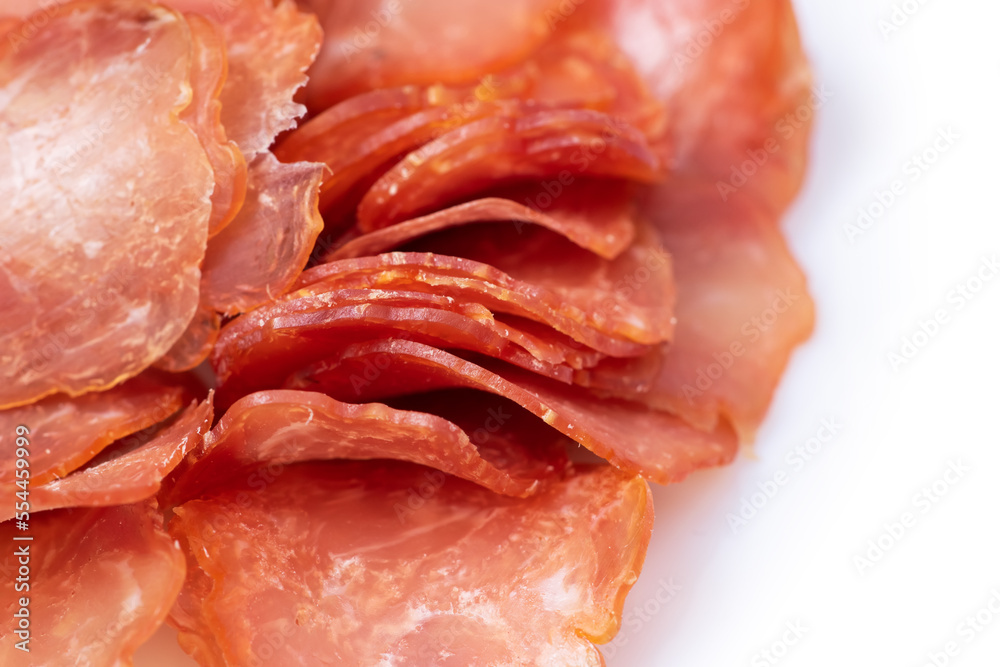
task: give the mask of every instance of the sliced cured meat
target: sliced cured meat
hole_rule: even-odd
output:
[[[346,379],[359,373],[378,356],[387,359],[392,371],[380,375],[364,386],[360,400],[369,400],[440,388],[463,387],[485,391],[510,399],[588,449],[629,473],[637,473],[662,484],[680,481],[694,470],[729,463],[735,456],[737,443],[732,431],[723,424],[710,434],[697,430],[673,415],[651,409],[643,404],[607,398],[602,399],[582,388],[553,382],[500,364],[492,364],[487,368],[435,348],[410,341],[389,340],[355,345],[346,349],[339,355],[297,372],[286,384],[291,387],[307,387],[338,397],[350,393]]]
[[[502,193],[511,197],[489,197],[468,202],[350,239],[324,257],[324,261],[378,254],[398,247],[409,241],[433,232],[477,222],[508,221],[513,222],[512,229],[519,234],[526,223],[539,225],[564,236],[579,246],[607,259],[614,259],[631,244],[635,236],[631,188],[626,183],[607,181],[579,181],[566,186],[560,185],[557,198],[547,194],[549,206],[543,207],[531,197],[540,194],[525,187]]]
[[[306,71],[315,59],[321,40],[321,33],[315,16],[299,11],[292,0],[168,0],[167,5],[180,11],[202,15],[218,25],[225,39],[228,61],[228,72],[220,94],[222,122],[230,139],[235,142],[248,162],[267,150],[279,133],[292,127],[306,109],[292,100],[296,92],[307,80]]]
[[[705,428],[712,428],[720,414],[729,419],[743,440],[750,440],[763,417],[793,349],[809,337],[813,327],[814,309],[803,274],[791,254],[770,212],[747,193],[735,196],[724,202],[713,196],[714,183],[679,181],[672,187],[653,191],[643,207],[653,219],[674,259],[678,289],[676,333],[670,347],[659,352],[663,362],[648,399]]]
[[[184,333],[169,351],[154,364],[155,368],[171,372],[182,372],[196,367],[209,356],[218,336],[221,325],[221,319],[218,313],[212,307],[201,304]]]
[[[462,230],[451,230],[416,242],[415,248],[434,252],[395,252],[372,257],[345,259],[314,267],[302,274],[297,284],[305,292],[334,287],[343,289],[363,287],[423,291],[452,297],[464,303],[480,303],[494,312],[520,316],[542,322],[584,344],[613,356],[634,356],[646,350],[643,346],[671,339],[674,324],[674,290],[671,257],[645,235],[642,243],[636,243],[610,263],[546,230],[530,227],[519,230],[503,224],[477,229],[475,234],[464,234]]]
[[[680,0],[667,3],[654,0],[602,0],[582,9],[600,9],[599,24],[609,27],[620,47],[629,54],[655,95],[668,105],[668,138],[676,170],[702,176],[724,194],[746,161],[762,155],[773,168],[750,177],[735,189],[752,192],[770,209],[775,221],[801,185],[813,108],[810,71],[801,44],[790,0]],[[706,46],[699,45],[707,25],[722,21],[725,29]],[[639,34],[650,36],[646,40],[635,39]]]
[[[307,103],[312,110],[318,112],[361,92],[406,84],[427,85],[441,82],[448,84],[473,82],[487,72],[495,71],[522,59],[547,37],[552,25],[552,17],[545,14],[559,5],[558,0],[517,0],[501,5],[489,5],[461,0],[437,0],[415,4],[404,2],[373,2],[345,3],[328,0],[301,0],[300,5],[318,15],[325,34],[323,47],[310,74],[311,80],[306,92]]]
[[[304,365],[322,358],[351,343],[384,337],[403,337],[442,347],[458,348],[484,353],[566,382],[572,379],[572,363],[581,367],[592,362],[592,355],[564,344],[562,340],[539,337],[495,320],[487,309],[477,304],[459,304],[453,299],[428,293],[360,289],[356,290],[328,290],[317,295],[269,304],[229,323],[223,330],[212,356],[212,363],[219,381],[218,404],[226,407],[242,396],[257,390],[279,387],[287,375]]]
[[[198,306],[199,265],[204,254],[214,181],[211,167],[195,134],[177,115],[190,103],[191,33],[182,17],[168,9],[140,3],[108,2],[52,7],[32,38],[14,48],[8,41],[0,44],[4,104],[0,114],[5,139],[0,145],[0,163],[7,165],[0,192],[5,205],[0,220],[0,340],[1,408],[24,404],[57,391],[76,395],[109,387],[139,372],[169,350],[183,332]]]
[[[523,114],[519,112],[496,115],[464,125],[445,134],[410,154],[381,177],[364,196],[357,209],[358,226],[365,231],[371,231],[432,210],[490,188],[520,180],[536,179],[554,182],[570,182],[585,175],[629,179],[641,182],[656,182],[661,176],[657,159],[650,151],[642,134],[619,119],[594,111],[579,109],[555,109]]]
[[[4,616],[14,618],[25,596],[30,597],[30,653],[25,654],[15,646],[21,640],[10,622],[0,625],[0,662],[6,665],[24,664],[26,654],[34,665],[130,665],[134,651],[161,625],[183,584],[185,568],[183,556],[175,541],[162,530],[162,517],[152,502],[103,508],[81,508],[51,511],[31,516],[29,533],[17,531],[13,520],[0,524],[0,537],[8,546],[0,562],[4,573],[0,587]],[[15,590],[19,569],[25,562],[17,550],[27,549],[30,573],[30,592]],[[14,541],[27,534],[32,541]]]
[[[184,645],[200,655],[204,664],[250,664],[254,656],[267,655],[284,664],[307,664],[326,661],[347,667],[378,664],[519,665],[603,665],[596,643],[609,641],[619,627],[625,595],[638,576],[652,528],[652,501],[647,483],[605,467],[587,467],[528,499],[507,498],[446,475],[410,464],[366,463],[291,466],[263,489],[242,485],[181,506],[169,529],[184,543],[201,573],[191,576],[177,606],[197,613],[197,624],[190,615],[174,615]],[[277,649],[268,643],[268,637],[280,638]]]
[[[249,184],[245,202],[234,220],[209,242],[203,266],[202,301],[223,314],[233,315],[269,301],[289,288],[305,267],[316,239],[323,226],[317,207],[317,192],[323,169],[322,165],[302,162],[291,164],[280,163],[270,152],[255,158],[249,169]]]
[[[561,475],[567,467],[566,451],[561,442],[552,440],[527,451],[523,444],[496,441],[505,446],[479,449],[456,424],[431,414],[393,409],[383,404],[347,404],[316,392],[279,390],[252,394],[236,402],[219,422],[170,490],[169,497],[181,500],[195,498],[235,477],[246,477],[248,471],[267,463],[270,476],[280,475],[284,466],[298,462],[340,459],[396,459],[419,463],[467,479],[504,495],[528,496],[539,488],[539,480]],[[365,383],[367,372],[350,378],[350,383]]]
[[[160,422],[179,410],[190,397],[185,387],[161,374],[148,372],[111,389],[74,398],[61,395],[49,397],[27,406],[0,411],[0,445],[5,453],[0,460],[0,489],[13,484],[16,478],[13,440],[16,426],[22,425],[29,429],[31,484],[40,485],[76,469],[114,441]]]
[[[130,436],[103,451],[86,465],[65,477],[53,480],[30,490],[31,513],[36,513],[52,509],[71,507],[94,507],[129,504],[151,497],[157,493],[163,480],[181,461],[186,453],[198,446],[211,426],[212,416],[211,400],[207,400],[199,404],[192,404],[169,423],[158,428],[147,438]],[[14,518],[13,504],[9,510],[0,510],[0,521]]]
[[[194,45],[191,85],[194,91],[192,103],[179,116],[196,132],[213,170],[215,183],[212,195],[212,211],[209,223],[209,236],[213,236],[232,220],[242,204],[246,191],[247,168],[246,163],[235,142],[228,140],[220,119],[221,107],[219,97],[227,72],[225,44],[220,33],[213,23],[199,16],[191,15],[185,17],[192,33]]]

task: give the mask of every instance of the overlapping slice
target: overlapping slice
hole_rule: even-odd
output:
[[[287,290],[303,270],[323,224],[317,208],[317,194],[323,166],[313,163],[282,164],[271,153],[264,153],[251,164],[249,184],[246,199],[235,220],[210,241],[203,266],[202,301],[218,312],[228,315],[239,313],[266,302]]]
[[[579,246],[607,259],[613,259],[623,252],[635,238],[634,211],[632,204],[632,189],[625,182],[580,180],[565,184],[550,184],[549,188],[555,195],[529,187],[501,189],[497,196],[478,199],[438,211],[365,234],[356,233],[343,236],[338,247],[325,255],[323,261],[329,262],[337,259],[379,254],[431,233],[472,223],[495,221],[511,221],[510,231],[520,234],[525,224],[539,225],[564,236]]]
[[[23,664],[26,656],[31,664],[130,665],[133,652],[161,625],[182,586],[185,569],[184,558],[174,540],[162,530],[162,517],[152,502],[132,505],[47,511],[31,517],[29,533],[17,531],[13,520],[0,524],[0,537],[8,547],[0,559],[3,576],[0,582],[0,599],[5,617],[14,619],[24,598],[29,598],[30,640],[25,646],[31,653],[20,651],[15,644],[25,638],[15,635],[16,622],[0,624],[0,662],[6,665]],[[30,589],[15,589],[22,565],[29,571]],[[31,535],[32,541],[15,541],[23,535]]]
[[[16,427],[22,425],[29,430],[30,474],[32,485],[39,485],[66,474],[80,466],[116,440],[161,422],[180,409],[190,397],[187,389],[179,382],[157,373],[147,372],[112,389],[73,398],[60,395],[47,398],[27,406],[0,411],[0,446],[5,454],[0,459],[0,488],[6,489],[15,483],[16,473],[13,442]]]
[[[652,527],[652,504],[647,484],[606,467],[585,468],[528,499],[510,499],[418,465],[373,463],[291,466],[263,489],[243,484],[182,505],[169,528],[186,545],[196,564],[171,620],[180,630],[182,645],[206,664],[250,664],[262,655],[286,664],[308,664],[325,660],[345,667],[378,664],[446,664],[603,665],[594,643],[608,641],[618,629],[625,595],[638,576]]]
[[[343,350],[341,354],[302,370],[289,378],[288,386],[313,388],[336,397],[360,394],[360,401],[444,388],[463,387],[485,391],[510,399],[531,412],[551,426],[627,472],[640,474],[659,483],[678,482],[694,470],[728,463],[735,456],[737,442],[731,430],[723,424],[710,433],[697,430],[673,415],[651,409],[644,404],[599,397],[582,388],[558,383],[500,364],[479,365],[432,347],[409,341],[390,340],[356,345]],[[381,356],[386,369],[360,388],[350,385],[349,378],[356,376]]]
[[[162,481],[181,461],[186,454],[199,446],[211,426],[212,408],[210,399],[198,404],[192,404],[169,423],[153,430],[151,434],[137,435],[125,439],[108,448],[81,468],[62,478],[53,480],[30,490],[31,511],[35,513],[47,510],[69,507],[100,507],[133,503],[149,498],[158,493]],[[13,518],[13,503],[9,509],[0,510],[0,521]]]
[[[181,372],[195,368],[208,357],[212,350],[218,337],[221,326],[221,318],[214,308],[202,302],[184,333],[165,355],[156,361],[154,368],[170,372]]]
[[[587,176],[630,179],[642,182],[655,182],[661,178],[658,159],[650,152],[643,135],[620,119],[599,112],[583,109],[558,109],[529,112],[515,109],[493,115],[457,128],[414,151],[379,178],[362,198],[357,211],[358,226],[363,230],[369,231],[420,215],[488,189],[520,180],[535,179],[559,182]]]
[[[247,471],[263,463],[280,472],[284,466],[298,462],[343,459],[398,459],[422,464],[475,482],[503,495],[527,496],[539,488],[539,480],[553,478],[563,473],[567,465],[564,443],[552,438],[536,437],[530,442],[492,440],[492,446],[477,448],[463,430],[451,422],[427,413],[399,410],[380,404],[347,404],[316,392],[279,390],[251,394],[236,402],[195,452],[168,493],[175,502],[195,498],[235,477],[246,478]],[[370,372],[363,368],[362,374],[353,376],[350,381],[364,383]]]
[[[0,181],[0,197],[6,202],[0,220],[0,309],[6,314],[0,326],[0,369],[7,380],[0,388],[0,408],[23,404],[58,391],[74,395],[106,388],[140,372],[170,349],[183,332],[198,305],[199,265],[204,254],[214,183],[212,169],[195,134],[178,116],[193,100],[190,83],[192,36],[183,17],[160,6],[112,1],[54,6],[32,38],[15,47],[7,41],[0,44],[4,103],[0,118],[6,132],[0,155],[8,176]]]

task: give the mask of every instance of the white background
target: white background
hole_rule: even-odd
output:
[[[644,573],[626,602],[626,625],[607,653],[609,667],[903,666],[948,665],[983,667],[1000,665],[1000,394],[1000,274],[959,310],[957,292],[992,255],[1000,258],[1000,93],[1000,4],[994,0],[800,0],[795,3],[816,78],[832,95],[819,111],[807,184],[783,225],[806,272],[819,310],[813,339],[795,355],[754,449],[728,468],[697,474],[682,484],[655,490],[657,521]],[[949,319],[912,359],[894,370],[887,357],[941,308]],[[136,667],[191,664],[164,630],[136,656]],[[906,189],[866,231],[850,240],[845,229],[898,178]],[[780,471],[789,480],[735,533],[726,519]],[[907,168],[912,157],[933,149],[937,133],[950,127],[959,137],[915,182]],[[800,469],[786,461],[787,454],[816,436],[825,419],[838,423],[837,433]],[[884,36],[878,22],[890,19],[894,5],[918,8],[895,33]],[[879,538],[886,549],[871,566],[860,562]],[[897,539],[886,531],[908,512],[914,518]],[[941,497],[916,504],[913,497],[937,483]],[[943,480],[952,462],[969,470],[951,484]],[[964,620],[985,609],[981,618],[993,620],[978,631]],[[995,590],[997,614],[986,608]]]

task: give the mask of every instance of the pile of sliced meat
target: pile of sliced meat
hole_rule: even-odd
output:
[[[802,180],[809,127],[785,119],[810,101],[810,79],[788,0],[572,0],[344,2],[336,0],[85,0],[37,5],[33,0],[0,0],[0,456],[0,541],[4,541],[0,664],[120,665],[164,622],[177,629],[180,645],[202,665],[603,665],[598,648],[618,631],[625,596],[639,575],[653,523],[650,487],[733,461],[740,443],[751,441],[792,351],[812,330],[812,303],[777,223]],[[18,586],[16,545],[30,544],[30,588]],[[10,619],[30,597],[30,643]],[[20,496],[30,498],[30,515],[15,510]]]

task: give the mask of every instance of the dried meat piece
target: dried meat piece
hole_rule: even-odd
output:
[[[414,464],[367,462],[291,466],[263,489],[243,484],[182,505],[169,529],[184,543],[198,569],[189,578],[172,619],[180,627],[181,643],[205,664],[251,664],[257,658],[283,664],[308,664],[325,660],[345,667],[377,664],[522,665],[603,665],[596,643],[609,641],[619,628],[625,595],[638,576],[652,528],[652,500],[647,484],[606,467],[586,467],[529,499],[511,499]]]
[[[185,562],[177,543],[162,529],[162,517],[152,502],[131,505],[49,511],[31,517],[29,533],[17,531],[12,520],[0,525],[0,539],[10,546],[0,558],[0,568],[4,572],[0,586],[0,597],[5,617],[14,618],[26,594],[30,599],[30,653],[26,654],[16,648],[17,636],[11,621],[0,625],[0,662],[6,665],[22,664],[26,655],[36,665],[130,665],[134,651],[160,627],[184,582]],[[16,549],[29,550],[30,592],[14,589],[19,570],[24,563]],[[30,534],[32,541],[13,541]]]
[[[386,252],[427,234],[472,223],[494,221],[510,221],[514,232],[520,233],[526,223],[539,225],[564,236],[579,246],[607,259],[613,259],[622,253],[635,239],[634,211],[631,188],[624,182],[582,180],[564,186],[560,184],[558,196],[546,195],[547,200],[537,201],[538,193],[526,187],[504,190],[501,196],[477,199],[368,233],[343,237],[341,246],[323,256],[325,262]]]
[[[292,388],[306,387],[338,397],[348,394],[346,379],[360,372],[377,357],[386,359],[391,372],[382,373],[363,387],[360,400],[371,400],[443,388],[462,387],[489,392],[509,399],[536,415],[546,423],[626,472],[637,474],[662,484],[678,482],[694,470],[721,465],[733,460],[737,447],[736,438],[727,426],[721,425],[710,433],[699,431],[673,415],[652,409],[643,404],[599,397],[582,388],[558,383],[500,364],[486,362],[480,365],[435,348],[410,341],[385,340],[351,346],[338,355],[308,367],[291,376],[286,384]]]
[[[147,372],[107,391],[72,398],[61,395],[48,397],[30,405],[0,411],[0,448],[5,454],[0,460],[0,489],[13,485],[16,477],[13,440],[16,426],[23,425],[29,430],[31,483],[39,485],[63,476],[79,467],[116,440],[161,422],[180,409],[190,397],[187,389],[179,382],[162,374]]]
[[[208,358],[218,337],[221,326],[221,317],[212,307],[201,304],[182,336],[166,354],[155,362],[154,367],[158,369],[170,372],[183,372],[194,368]]]
[[[227,65],[225,44],[219,31],[213,23],[197,15],[185,16],[192,33],[194,44],[194,49],[191,84],[193,89],[193,102],[179,116],[196,132],[213,169],[215,184],[212,196],[212,211],[209,223],[209,237],[214,236],[233,219],[242,204],[246,193],[247,167],[245,159],[235,143],[227,138],[225,129],[220,122],[221,107],[219,95],[227,74]]]
[[[527,113],[517,110],[491,116],[454,129],[410,154],[382,176],[367,192],[358,206],[357,218],[360,229],[370,231],[425,213],[491,188],[519,181],[536,179],[548,183],[567,183],[582,177],[610,177],[652,183],[661,179],[659,160],[649,151],[644,135],[620,119],[587,109],[557,109]]]
[[[167,352],[183,333],[198,304],[199,265],[204,254],[213,186],[213,173],[198,139],[178,115],[192,100],[189,81],[192,41],[187,24],[180,15],[155,5],[111,2],[53,7],[33,37],[14,48],[7,42],[0,44],[0,64],[5,102],[0,114],[6,140],[0,144],[0,161],[9,175],[0,181],[0,196],[6,203],[0,218],[0,307],[5,316],[0,326],[0,373],[9,380],[0,387],[0,408],[25,404],[57,391],[75,395],[108,388],[136,374]]]
[[[327,0],[300,0],[303,7],[317,14],[325,34],[323,47],[310,73],[311,81],[306,90],[307,105],[316,113],[350,97],[370,90],[410,84],[421,85],[470,83],[487,73],[517,62],[542,43],[557,22],[559,0],[519,0],[495,5],[458,0],[436,0],[432,2],[408,3],[404,1],[344,3]]]
[[[277,297],[291,286],[306,265],[316,239],[324,225],[317,209],[317,193],[324,166],[312,163],[283,164],[268,152],[256,158],[249,168],[248,192],[242,207],[234,220],[209,242],[202,269],[201,299],[203,303],[226,315],[243,312]]]
[[[212,406],[210,398],[199,404],[192,404],[168,424],[163,425],[147,438],[132,436],[106,449],[84,467],[67,475],[30,490],[31,510],[33,514],[47,510],[71,507],[100,507],[133,503],[152,497],[158,492],[162,481],[182,460],[185,455],[200,445],[203,437],[211,427]],[[14,517],[13,506],[8,510],[0,510],[0,522]]]
[[[456,424],[431,414],[393,409],[383,404],[347,404],[316,392],[280,390],[254,393],[237,401],[196,451],[168,493],[176,502],[199,497],[233,479],[245,476],[261,464],[267,464],[270,475],[277,476],[285,466],[298,462],[343,459],[396,459],[422,464],[480,484],[502,495],[527,496],[540,489],[540,480],[550,479],[564,472],[568,464],[564,447],[559,441],[537,439],[530,453],[518,442],[506,447],[478,448]],[[378,366],[351,377],[349,382],[362,385]]]

